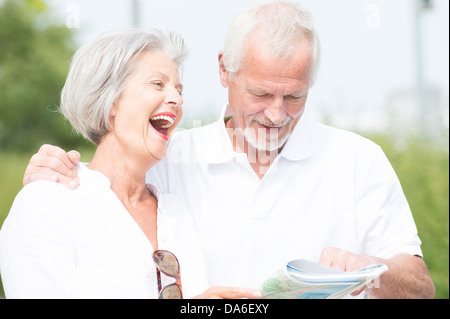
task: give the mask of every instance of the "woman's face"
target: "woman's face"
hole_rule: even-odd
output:
[[[144,52],[138,57],[133,71],[126,80],[126,87],[112,110],[111,117],[113,129],[110,133],[127,153],[146,157],[150,156],[159,161],[165,156],[167,147],[172,133],[182,116],[182,105],[183,101],[181,95],[183,88],[179,76],[177,66],[174,61],[161,52]]]

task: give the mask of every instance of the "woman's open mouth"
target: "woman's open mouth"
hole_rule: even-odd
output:
[[[173,125],[176,119],[175,115],[171,113],[158,113],[150,118],[149,122],[151,126],[158,134],[160,136],[164,139],[167,140],[169,139],[168,132],[169,128]]]

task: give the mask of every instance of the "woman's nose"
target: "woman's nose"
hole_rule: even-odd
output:
[[[178,89],[174,87],[175,88],[168,88],[167,94],[166,97],[166,102],[167,104],[171,104],[177,107],[182,105],[183,104],[183,100],[181,94]]]

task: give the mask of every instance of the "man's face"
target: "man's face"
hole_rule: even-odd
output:
[[[249,44],[245,52],[242,67],[231,80],[229,74],[225,69],[219,55],[219,61],[221,65],[221,81],[224,86],[228,87],[229,103],[233,116],[229,124],[231,128],[243,135],[246,141],[256,149],[264,151],[273,151],[281,148],[289,137],[304,111],[309,89],[311,62],[312,64],[311,52],[304,43],[300,43],[298,53],[290,57],[273,57],[269,51],[256,44]]]

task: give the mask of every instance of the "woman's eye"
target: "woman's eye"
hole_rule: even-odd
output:
[[[163,89],[164,87],[164,83],[159,81],[154,81],[156,82],[150,82],[150,84],[160,89]]]

